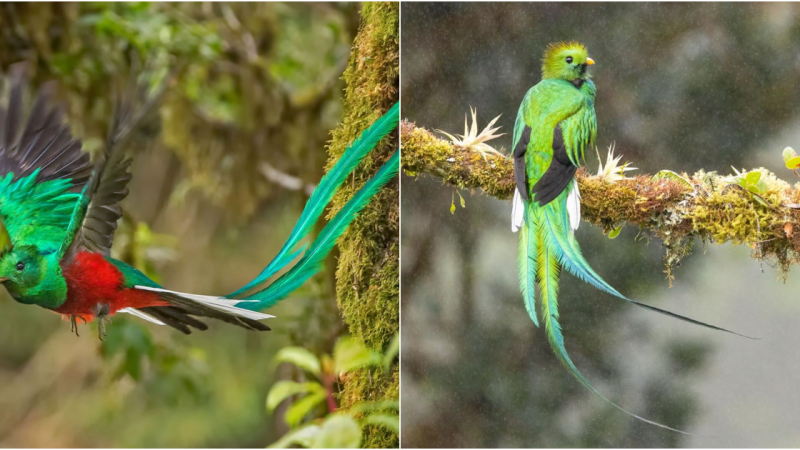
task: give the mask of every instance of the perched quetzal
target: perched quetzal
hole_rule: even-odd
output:
[[[559,276],[562,268],[584,281],[601,290],[630,303],[695,324],[722,331],[730,331],[631,300],[621,294],[598,275],[583,257],[574,234],[580,222],[580,196],[574,174],[583,163],[585,150],[595,144],[597,123],[594,105],[596,89],[587,69],[594,64],[583,45],[574,42],[566,43],[561,42],[547,46],[542,63],[542,80],[527,92],[518,111],[513,134],[513,152],[516,186],[512,212],[512,230],[520,233],[518,256],[518,275],[526,309],[537,327],[540,320],[536,312],[535,283],[539,286],[541,316],[549,343],[558,357],[575,377],[591,391],[623,411],[649,423],[676,431],[680,431],[635,415],[611,402],[594,389],[568,356],[558,318],[558,290]]]
[[[104,320],[118,312],[130,313],[154,323],[171,326],[187,334],[191,327],[205,331],[207,325],[195,317],[214,318],[252,330],[270,330],[261,320],[272,316],[257,311],[271,306],[300,286],[318,270],[338,238],[375,193],[399,172],[399,155],[397,151],[326,225],[313,242],[306,247],[299,244],[311,231],[334,194],[359,162],[398,124],[399,109],[397,103],[349,146],[336,164],[322,179],[308,201],[297,224],[280,252],[261,274],[240,290],[223,297],[188,294],[163,289],[138,270],[109,256],[116,224],[121,215],[119,203],[127,194],[130,160],[120,148],[122,142],[144,113],[129,105],[118,108],[102,155],[94,165],[79,141],[73,138],[60,108],[51,104],[52,86],[43,88],[24,122],[22,75],[12,75],[8,106],[0,111],[0,280],[17,302],[42,306],[69,318],[77,333],[77,319],[88,321],[98,318],[100,337],[104,336]],[[293,267],[264,288],[265,281],[300,256]],[[259,289],[243,298],[244,293]]]

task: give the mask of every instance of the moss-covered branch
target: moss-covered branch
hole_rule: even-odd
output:
[[[389,183],[372,201],[352,224],[339,243],[340,255],[336,275],[337,300],[344,319],[354,337],[372,349],[383,350],[399,329],[399,195],[397,183]],[[334,133],[329,152],[331,156],[329,166],[333,165],[350,143],[399,99],[399,2],[364,3],[361,11],[362,23],[354,42],[348,66],[343,75],[346,86],[342,124]],[[349,408],[360,402],[399,399],[399,371],[396,365],[391,372],[377,377],[364,370],[347,375],[341,397],[342,408]],[[391,138],[384,139],[356,170],[350,181],[346,182],[334,199],[331,215],[335,214],[398,148],[397,133],[392,133]],[[362,446],[378,448],[399,447],[399,436],[383,427],[367,426]]]
[[[692,175],[681,175],[688,183],[666,179],[655,179],[645,175],[613,182],[591,174],[585,169],[578,170],[577,179],[580,184],[583,219],[608,231],[626,224],[634,225],[665,242],[667,273],[671,278],[671,270],[691,249],[693,237],[699,237],[704,242],[746,244],[752,248],[754,259],[776,261],[783,273],[800,258],[800,211],[797,204],[800,199],[800,188],[791,186],[764,168],[754,170],[761,172],[758,196],[734,183],[730,177],[700,171]],[[442,178],[445,183],[464,189],[480,188],[487,194],[502,199],[510,199],[515,189],[512,159],[490,156],[486,160],[479,153],[455,146],[408,121],[401,123],[402,165],[406,175],[430,174]]]

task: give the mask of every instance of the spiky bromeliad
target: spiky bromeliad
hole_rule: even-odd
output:
[[[513,134],[513,154],[517,189],[514,196],[512,214],[512,230],[520,233],[518,256],[518,275],[526,309],[534,323],[539,326],[535,298],[535,282],[539,287],[541,316],[549,343],[558,357],[577,380],[594,393],[621,410],[643,421],[675,431],[680,431],[635,415],[610,401],[592,387],[567,354],[558,318],[558,284],[562,267],[580,279],[603,291],[632,304],[698,325],[726,332],[730,331],[631,300],[621,294],[598,275],[583,257],[574,234],[580,222],[580,198],[575,173],[584,160],[584,151],[594,144],[597,128],[594,104],[596,89],[587,69],[594,63],[581,43],[562,43],[549,45],[545,52],[542,65],[542,80],[527,92],[518,111]]]
[[[261,320],[272,316],[257,311],[271,306],[291,293],[317,272],[338,238],[378,190],[398,174],[400,154],[396,151],[371,180],[367,182],[326,225],[307,248],[299,244],[311,231],[340,185],[365,156],[398,124],[399,108],[397,103],[348,147],[334,167],[324,176],[306,204],[301,216],[285,245],[259,276],[239,290],[225,297],[188,294],[163,289],[138,270],[109,256],[116,224],[121,215],[119,203],[127,194],[127,185],[132,176],[128,170],[131,161],[120,148],[123,141],[148,108],[119,107],[115,116],[103,154],[93,166],[79,141],[72,137],[60,108],[51,106],[52,85],[42,89],[23,127],[21,76],[14,75],[11,83],[8,106],[0,111],[0,216],[4,226],[0,231],[0,280],[18,303],[39,305],[69,318],[77,334],[77,320],[90,321],[97,317],[101,339],[104,334],[104,320],[118,312],[129,313],[154,323],[171,326],[189,335],[191,327],[205,331],[207,325],[195,317],[214,318],[252,330],[270,330]],[[267,280],[300,256],[292,268],[264,287]],[[258,288],[253,294],[243,294]]]

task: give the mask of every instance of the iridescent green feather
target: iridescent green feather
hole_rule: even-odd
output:
[[[558,288],[562,257],[560,247],[556,241],[556,236],[548,226],[548,217],[563,216],[566,212],[566,199],[568,194],[566,190],[554,201],[536,211],[535,225],[537,229],[540,244],[538,258],[538,271],[541,295],[542,317],[548,340],[556,355],[568,369],[577,380],[593,393],[620,410],[638,419],[650,424],[684,434],[691,434],[645,418],[628,411],[601,394],[592,386],[571,360],[566,350],[564,340],[559,321],[558,306]]]
[[[631,300],[622,295],[599,276],[582,256],[572,228],[567,202],[576,184],[572,180],[574,169],[583,163],[585,151],[594,144],[597,128],[594,104],[596,89],[585,70],[587,65],[593,64],[582,45],[574,43],[559,43],[548,46],[543,65],[543,80],[528,91],[521,104],[514,130],[513,146],[516,159],[519,155],[517,147],[526,127],[531,129],[530,139],[524,153],[524,168],[527,179],[524,187],[530,200],[525,202],[525,213],[520,235],[518,270],[525,305],[534,323],[538,326],[533,289],[534,283],[539,283],[541,316],[549,343],[558,357],[576,379],[592,392],[628,414],[648,423],[674,431],[683,432],[638,416],[613,403],[592,387],[570,359],[565,347],[558,314],[558,283],[562,267],[584,281],[621,299],[656,312],[709,328],[723,331],[727,330]],[[553,162],[555,148],[566,153],[566,158],[561,157],[548,177],[565,183],[556,184],[562,191],[554,198],[550,190],[545,197],[550,203],[540,204],[535,195],[537,182],[543,178]],[[568,159],[573,167],[567,166],[563,159]],[[554,139],[554,134],[560,130],[561,135]]]
[[[66,235],[72,209],[79,198],[79,194],[68,191],[73,187],[70,179],[60,179],[37,183],[38,170],[31,175],[15,180],[12,173],[7,174],[0,182],[0,215],[13,243],[17,245],[21,243],[35,244],[39,247],[57,245]]]
[[[255,302],[249,302],[237,303],[237,307],[253,310],[257,310],[271,307],[300,286],[313,275],[320,270],[322,262],[329,253],[338,239],[358,214],[384,185],[397,176],[399,170],[400,154],[398,149],[380,169],[376,175],[372,178],[355,194],[323,229],[298,263],[266,288],[246,297],[250,300],[259,300]]]
[[[399,118],[399,103],[396,103],[380,118],[365,130],[361,134],[345,151],[333,167],[321,180],[307,202],[302,213],[288,239],[278,253],[258,276],[241,288],[226,297],[230,298],[236,297],[266,281],[298,256],[305,249],[298,244],[309,234],[330,201],[346,178],[363,159],[378,143],[385,136],[398,126]]]

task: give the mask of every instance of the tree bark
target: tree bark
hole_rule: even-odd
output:
[[[374,350],[383,351],[399,329],[399,189],[396,181],[382,190],[355,220],[339,242],[339,262],[336,274],[336,286],[338,305],[352,335]],[[364,3],[361,11],[362,23],[354,42],[348,66],[343,75],[346,86],[342,124],[334,132],[329,151],[329,168],[336,162],[346,148],[359,134],[399,100],[399,2]],[[343,381],[341,405],[345,409],[364,401],[399,399],[399,373],[396,364],[391,373],[375,375],[363,370],[348,374]],[[389,138],[384,139],[356,170],[334,198],[329,217],[333,216],[399,147],[397,132],[393,132]],[[384,428],[370,426],[365,429],[363,446],[381,448],[399,446],[398,435]]]

